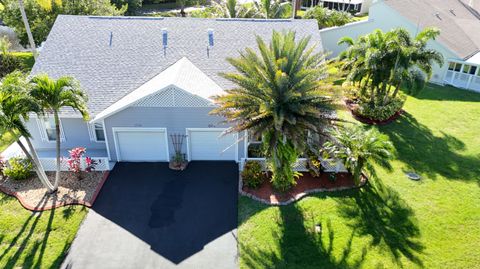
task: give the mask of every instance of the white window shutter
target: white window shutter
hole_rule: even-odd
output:
[[[95,133],[95,129],[93,124],[87,123],[89,136],[91,142],[95,142],[96,140]]]
[[[48,142],[48,139],[46,133],[45,127],[43,123],[43,120],[39,118],[36,118],[36,120],[40,136],[42,142]]]

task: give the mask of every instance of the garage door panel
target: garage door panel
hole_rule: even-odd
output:
[[[236,134],[230,134],[223,136],[221,135],[223,130],[208,131],[194,130],[189,131],[190,159],[193,160],[236,160]]]
[[[119,159],[122,161],[168,161],[168,153],[166,139],[166,131],[148,131],[136,130],[134,131],[117,131],[116,133],[119,155]]]

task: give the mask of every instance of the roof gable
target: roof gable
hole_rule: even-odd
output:
[[[408,20],[414,25],[418,25],[420,29],[427,27],[435,27],[440,29],[440,36],[436,39],[461,58],[466,59],[475,54],[480,50],[480,15],[474,7],[469,7],[467,3],[469,1],[455,0],[383,0],[383,2]]]
[[[257,44],[254,36],[258,35],[269,43],[273,31],[294,30],[299,38],[311,35],[311,46],[316,45],[316,52],[323,51],[316,20],[279,20],[168,18],[75,16],[67,15],[59,15],[32,70],[32,74],[45,73],[55,78],[66,75],[77,78],[89,96],[88,108],[92,118],[130,93],[148,82],[181,59],[185,57],[222,89],[234,88],[234,84],[220,76],[219,72],[232,72],[236,70],[225,60],[229,57],[239,57],[239,52],[248,47],[255,49]],[[168,45],[164,51],[162,43],[162,28],[168,30]],[[213,29],[214,37],[214,47],[208,48],[208,29]],[[189,83],[190,78],[176,83]],[[74,113],[70,110],[63,110],[67,113]],[[205,97],[200,91],[197,95]],[[187,88],[186,84],[179,87]]]
[[[214,95],[219,95],[224,93],[221,87],[199,69],[190,61],[184,57],[145,83],[119,100],[97,115],[92,121],[95,122],[110,116],[130,106],[168,107],[175,106],[179,107],[184,106],[207,106],[212,105],[211,97]]]

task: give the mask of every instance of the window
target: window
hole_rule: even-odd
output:
[[[465,65],[463,69],[463,73],[474,75],[477,69],[477,67],[476,66],[466,65]]]
[[[457,63],[456,62],[454,71],[459,72],[461,71],[462,65],[461,63]]]
[[[39,129],[41,138],[43,142],[52,142],[56,141],[56,132],[55,121],[53,117],[43,117],[41,118],[37,118],[37,122]],[[65,141],[64,132],[63,133],[61,118],[59,123],[60,127],[60,139],[61,141]]]
[[[448,70],[453,71],[455,67],[455,63],[454,62],[450,62],[449,65]]]
[[[104,134],[103,124],[99,123],[95,123],[94,126],[94,128],[95,140],[101,142],[105,141],[105,132]]]
[[[53,117],[49,117],[51,118],[47,118],[43,119],[43,123],[45,128],[47,140],[50,141],[56,141],[56,131],[55,122]]]

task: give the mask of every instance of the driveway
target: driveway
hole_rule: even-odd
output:
[[[117,163],[110,175],[94,205],[88,214],[78,233],[61,268],[218,268],[238,268],[236,234],[237,223],[238,165],[233,162],[191,162],[186,170],[181,172],[169,170],[167,163]]]

